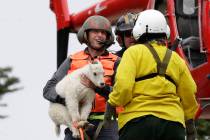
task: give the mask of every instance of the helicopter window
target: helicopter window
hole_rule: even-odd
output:
[[[180,37],[184,39],[189,37],[192,36],[199,36],[198,17],[198,8],[195,8],[197,4],[197,0],[176,0],[175,3],[175,11],[177,23],[179,33]]]
[[[198,9],[197,5],[198,7],[197,3],[198,5],[198,0],[176,0],[175,3],[175,9],[176,15],[186,18],[197,18],[198,14]]]
[[[195,13],[196,5],[195,4],[195,0],[183,0],[183,13],[189,15],[194,14]]]
[[[198,0],[176,0],[175,3],[175,10],[177,25],[179,34],[182,39],[183,39],[181,43],[184,53],[189,63],[193,68],[198,66],[208,61],[205,53],[200,52],[200,39],[199,35],[198,16],[198,7],[197,9]]]

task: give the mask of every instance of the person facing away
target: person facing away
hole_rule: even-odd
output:
[[[128,13],[126,14],[121,16],[118,20],[116,24],[115,32],[116,38],[116,39],[118,42],[121,48],[121,50],[117,52],[116,53],[117,56],[122,57],[123,54],[126,49],[130,47],[130,46],[135,44],[135,40],[132,35],[132,30],[134,26],[136,18],[137,18],[137,15],[136,15],[132,13]]]
[[[52,78],[48,81],[44,88],[43,93],[44,98],[51,102],[58,103],[65,105],[65,99],[62,98],[56,93],[55,88],[56,85],[66,74],[71,72],[86,65],[91,62],[97,60],[101,62],[103,66],[105,73],[104,77],[106,85],[104,88],[97,88],[88,78],[83,75],[82,77],[81,83],[90,88],[93,88],[96,92],[95,100],[94,101],[92,110],[88,119],[89,122],[95,125],[95,128],[91,130],[87,130],[87,135],[91,138],[96,136],[94,133],[99,125],[103,120],[104,116],[106,101],[111,90],[111,84],[112,86],[114,72],[118,64],[119,58],[115,55],[108,52],[107,49],[113,42],[114,38],[109,20],[104,17],[100,16],[90,16],[84,23],[78,32],[77,36],[80,43],[85,43],[87,46],[84,51],[81,51],[70,56],[65,60],[54,74]],[[97,137],[97,140],[118,140],[118,129],[116,120],[113,120],[111,127],[101,128],[100,132]],[[71,131],[67,128],[65,131],[65,136],[64,140],[73,140]]]
[[[195,131],[193,123],[194,117],[198,107],[195,95],[197,88],[195,83],[185,62],[177,53],[167,49],[165,41],[168,31],[167,23],[163,14],[156,10],[145,10],[139,14],[138,18],[133,29],[133,35],[138,44],[135,45],[127,49],[124,54],[118,67],[115,79],[116,80],[112,91],[109,95],[109,99],[107,103],[107,108],[112,108],[118,106],[123,106],[125,110],[118,115],[118,124],[120,132],[119,140],[185,140],[185,136],[187,133],[187,139],[191,140],[195,139]],[[106,112],[105,114],[110,114]]]

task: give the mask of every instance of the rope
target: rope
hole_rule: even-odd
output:
[[[73,122],[72,125],[79,130],[81,140],[90,140],[89,136],[86,134],[83,128],[78,126],[78,122]]]
[[[84,130],[81,128],[79,128],[80,136],[81,136],[81,140],[85,140],[84,137]]]

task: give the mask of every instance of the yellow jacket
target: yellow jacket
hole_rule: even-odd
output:
[[[195,98],[196,89],[196,85],[191,75],[189,70],[184,61],[177,53],[173,52],[167,68],[166,73],[169,76],[175,81],[176,85],[169,81],[163,77],[159,76],[141,81],[135,82],[135,78],[141,77],[149,74],[157,72],[156,63],[150,51],[142,44],[138,44],[131,47],[125,52],[119,65],[117,70],[116,77],[116,81],[112,92],[110,93],[108,102],[114,106],[124,106],[124,111],[118,115],[119,130],[129,121],[134,118],[147,115],[153,115],[160,118],[172,121],[179,122],[185,127],[185,120],[194,118],[195,114],[197,110],[198,106],[197,102]],[[159,56],[162,61],[166,51],[166,46],[158,46],[154,41],[152,44]]]

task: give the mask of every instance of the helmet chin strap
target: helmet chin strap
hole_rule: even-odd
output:
[[[99,41],[98,43],[102,45],[102,47],[107,48],[116,42],[110,40],[106,40],[104,41]]]
[[[126,48],[125,41],[125,35],[120,36],[122,37],[122,42],[123,48]]]
[[[101,51],[104,50],[113,44],[114,44],[114,41],[108,40],[104,40],[106,41],[98,41],[98,43],[102,46],[99,48],[94,48],[94,47],[89,44],[91,43],[88,43],[88,46],[93,49],[97,51]]]

